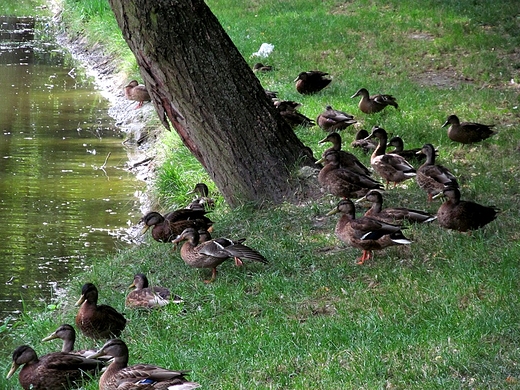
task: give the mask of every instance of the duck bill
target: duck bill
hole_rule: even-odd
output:
[[[136,286],[134,282],[127,288],[130,289],[137,287]]]
[[[96,352],[92,354],[87,356],[86,358],[89,359],[93,359],[97,358],[101,356],[104,356],[105,354],[102,348]]]
[[[447,120],[441,127],[446,127],[449,123]]]
[[[83,295],[82,295],[79,300],[75,303],[75,306],[81,306],[82,304],[85,300],[85,296]]]
[[[328,216],[333,215],[339,212],[340,211],[336,208],[330,211],[326,214]]]
[[[140,233],[140,235],[144,235],[148,230],[151,227],[147,225],[145,225],[142,229]]]
[[[11,368],[8,373],[6,377],[6,379],[10,379],[16,371],[18,369],[19,365],[14,362],[13,361]]]
[[[41,341],[44,342],[52,340],[58,338],[58,336],[54,333],[42,339]]]

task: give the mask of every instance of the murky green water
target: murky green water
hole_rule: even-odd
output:
[[[108,102],[96,91],[93,84],[66,53],[42,34],[40,28],[45,31],[45,23],[27,19],[16,21],[0,18],[0,218],[2,225],[0,232],[0,320],[22,309],[22,300],[29,308],[34,300],[49,298],[56,284],[60,285],[75,270],[87,267],[93,257],[104,254],[124,245],[124,229],[140,218],[137,199],[133,194],[144,186],[123,168],[127,159],[122,136],[114,126],[114,120],[107,115]]]

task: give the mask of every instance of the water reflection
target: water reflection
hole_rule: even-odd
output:
[[[66,54],[52,42],[42,39],[45,23],[28,18],[0,18],[0,90],[0,218],[3,222],[0,237],[0,318],[20,309],[22,300],[27,303],[40,297],[48,297],[55,282],[65,280],[74,270],[86,267],[92,257],[106,253],[123,244],[112,237],[117,232],[140,217],[134,193],[142,185],[123,169],[127,156],[121,142],[121,136],[113,126],[113,120],[107,116],[107,103]]]

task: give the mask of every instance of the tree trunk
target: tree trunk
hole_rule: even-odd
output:
[[[302,166],[315,164],[312,153],[297,137],[290,126],[284,121],[266,96],[263,88],[249,66],[223,29],[217,19],[202,0],[109,0],[125,39],[136,57],[143,78],[162,123],[169,129],[169,121],[176,130],[184,143],[205,168],[231,207],[247,202],[262,203],[279,203],[286,200],[293,201],[297,183],[290,179],[295,176],[293,172]]]

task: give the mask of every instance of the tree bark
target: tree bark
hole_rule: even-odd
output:
[[[231,207],[236,207],[244,202],[263,203],[280,203],[284,201],[293,201],[297,186],[302,185],[292,180],[295,170],[304,165],[314,166],[312,151],[301,143],[290,126],[282,119],[249,66],[210,10],[202,0],[109,0],[124,37],[135,56],[142,76],[162,123],[168,128],[172,124],[184,143],[205,168]]]

